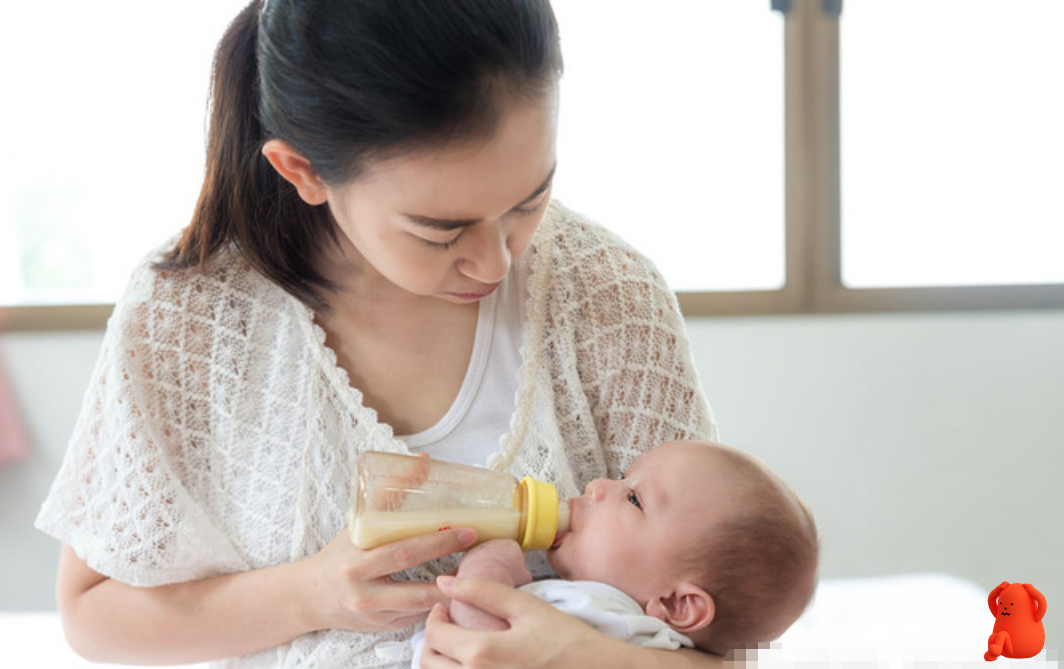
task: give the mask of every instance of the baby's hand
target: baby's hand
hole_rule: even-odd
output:
[[[491,579],[515,587],[531,582],[531,575],[525,567],[524,554],[517,542],[506,539],[493,539],[473,548],[464,555],[459,564],[457,575],[461,577],[474,577]]]
[[[457,577],[473,577],[491,580],[516,588],[533,580],[524,563],[524,554],[519,545],[514,540],[496,539],[477,546],[466,553],[460,561],[457,573]],[[507,629],[508,625],[504,620],[465,603],[455,601],[450,604],[450,618],[459,626],[474,629]]]

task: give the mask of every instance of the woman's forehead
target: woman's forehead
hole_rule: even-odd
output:
[[[474,144],[458,144],[414,150],[370,164],[352,186],[371,190],[404,207],[417,209],[408,213],[440,219],[461,219],[476,218],[495,213],[496,208],[508,209],[528,199],[551,178],[556,164],[556,122],[542,106],[525,106],[514,110],[510,118],[502,122],[500,131],[490,138]]]

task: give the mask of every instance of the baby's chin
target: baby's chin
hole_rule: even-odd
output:
[[[563,579],[571,580],[571,571],[566,567],[563,555],[559,553],[559,548],[554,547],[546,550],[546,555],[548,562],[553,570]]]

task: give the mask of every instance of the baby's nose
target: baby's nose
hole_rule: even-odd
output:
[[[585,495],[588,497],[589,501],[593,503],[601,501],[604,497],[609,481],[608,479],[596,479],[587,484],[585,491]]]

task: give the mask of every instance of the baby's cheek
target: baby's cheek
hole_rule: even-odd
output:
[[[564,546],[548,552],[547,556],[549,562],[554,570],[562,578],[573,581],[576,577],[572,575],[573,573],[570,562],[570,550],[568,546]]]

